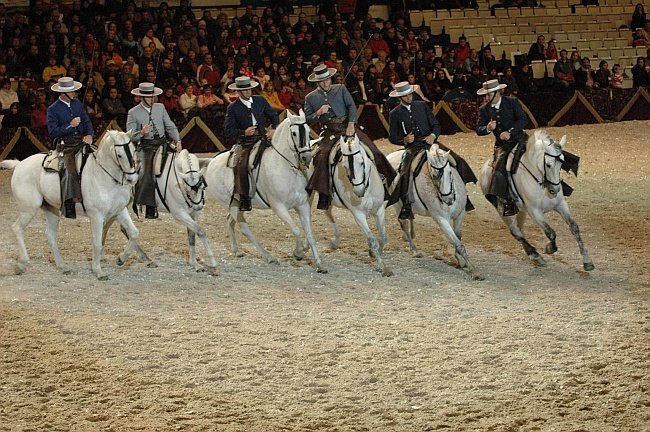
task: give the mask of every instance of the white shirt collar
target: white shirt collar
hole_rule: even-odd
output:
[[[400,102],[402,106],[406,108],[410,113],[411,111],[412,104],[408,104],[408,105],[401,102]]]
[[[65,104],[66,104],[69,109],[71,106],[71,100],[69,101],[65,101],[59,97],[59,100]]]
[[[148,112],[150,112],[152,109],[152,107],[148,107],[148,106],[143,103],[145,102],[141,102],[140,105]]]
[[[496,109],[500,109],[500,105],[503,97],[502,96],[496,104],[492,104],[491,106]]]
[[[252,106],[253,100],[251,95],[251,98],[247,101],[240,97],[239,96],[239,100],[249,109],[252,109]]]

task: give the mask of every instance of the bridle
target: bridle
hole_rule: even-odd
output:
[[[305,153],[311,153],[311,149],[308,143],[308,136],[305,130],[306,120],[299,123],[290,123],[289,128],[293,146],[293,150],[296,156],[298,166],[291,161],[286,157],[271,143],[271,145],[276,152],[284,159],[288,162],[291,167],[296,170],[305,173],[305,167],[301,157]],[[295,126],[299,126],[298,137],[297,135],[298,141],[296,141],[296,133],[291,128]],[[307,146],[302,144],[307,143]]]
[[[188,156],[189,171],[185,172],[182,178],[182,183],[178,176],[178,172],[176,168],[175,161],[172,161],[175,176],[178,184],[185,184],[189,189],[185,188],[183,195],[184,200],[189,209],[199,210],[203,208],[205,204],[205,191],[207,184],[203,175],[197,170],[193,169],[191,162]],[[199,178],[195,184],[190,184],[184,179],[192,174],[198,174]],[[189,190],[195,193],[193,197],[190,193]],[[175,160],[176,155],[174,155]]]
[[[560,161],[561,164],[564,160],[564,157],[561,151],[558,155],[554,155],[544,150],[544,159],[542,163],[542,168],[538,170],[542,173],[542,177],[541,181],[522,161],[520,163],[539,185],[545,188],[549,188],[549,185],[559,187],[561,184],[561,180],[558,180],[558,182],[553,182],[548,176],[548,168],[546,162],[546,158],[553,160],[553,165]],[[553,145],[555,141],[551,140],[551,145]]]
[[[449,165],[449,161],[448,157],[442,167],[437,167],[433,164],[431,159],[428,160],[432,180],[435,186],[436,186],[437,196],[440,203],[444,203],[442,198],[450,196],[455,202],[456,194],[453,179],[452,170],[447,170],[449,174],[449,180],[450,184],[449,191],[446,193],[441,190],[440,185],[443,178],[445,172],[445,168]]]
[[[369,185],[370,177],[367,173],[365,159],[362,153],[363,150],[360,145],[358,150],[352,153],[344,153],[344,146],[341,146],[341,155],[347,158],[348,166],[347,175],[348,179],[353,187],[363,186],[363,191],[365,192]],[[356,155],[360,155],[361,159],[361,166],[363,174],[361,181],[355,183],[356,176],[354,163]],[[348,150],[353,146],[349,138],[343,143],[348,145]]]
[[[120,181],[102,165],[97,158],[95,153],[92,154],[98,166],[116,183],[120,185],[124,185],[125,177],[135,175],[138,171],[133,153],[131,151],[130,146],[132,142],[131,136],[126,143],[122,144],[113,143],[114,160],[122,173]],[[127,171],[123,168],[117,151],[117,147],[124,147],[124,151],[131,171]]]

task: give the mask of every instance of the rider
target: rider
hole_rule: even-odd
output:
[[[330,176],[328,167],[330,151],[341,135],[352,136],[356,133],[360,140],[370,149],[373,154],[375,164],[380,174],[384,177],[387,184],[391,184],[396,174],[384,155],[374,144],[367,135],[355,126],[357,108],[351,95],[347,88],[343,84],[332,85],[332,77],[338,71],[334,68],[329,68],[325,65],[317,65],[307,80],[317,83],[317,88],[308,94],[305,99],[304,111],[309,125],[319,122],[326,133],[321,143],[320,150],[314,161],[315,170],[308,183],[307,189],[310,194],[315,189],[319,194],[317,208],[324,210],[330,207]]]
[[[141,103],[129,110],[126,125],[126,130],[132,130],[140,134],[140,150],[142,154],[142,161],[143,165],[141,174],[135,187],[134,207],[140,205],[146,205],[145,219],[155,219],[159,216],[156,207],[154,161],[155,154],[159,147],[166,145],[168,136],[174,143],[175,150],[180,151],[182,147],[179,132],[162,103],[154,103],[154,98],[162,93],[162,89],[155,87],[153,83],[145,82],[139,84],[138,88],[132,89],[131,94],[141,97]]]
[[[441,130],[440,124],[433,114],[432,110],[424,101],[413,101],[413,94],[416,88],[405,81],[395,85],[395,89],[389,94],[390,97],[399,98],[400,104],[391,110],[389,116],[390,131],[389,138],[391,143],[405,146],[405,155],[400,167],[401,176],[397,187],[403,204],[402,209],[398,217],[400,219],[406,219],[412,216],[409,194],[410,167],[415,157],[421,150],[427,150],[439,137]],[[476,182],[476,178],[473,172],[465,160],[450,150],[450,155],[454,158],[458,172],[465,183]],[[468,198],[466,206],[467,211],[474,208]],[[445,151],[449,149],[439,143],[439,147]]]
[[[227,138],[235,138],[240,146],[240,152],[234,168],[234,194],[239,194],[239,211],[251,211],[251,202],[248,169],[250,151],[255,143],[263,138],[270,141],[279,123],[279,118],[277,113],[262,96],[252,96],[252,89],[258,86],[259,82],[253,81],[247,76],[236,77],[235,82],[227,87],[240,95],[236,101],[228,105],[225,122],[225,133]],[[271,123],[271,128],[266,131],[267,121]]]
[[[479,118],[476,128],[476,133],[481,136],[493,133],[496,138],[494,151],[493,174],[489,189],[485,195],[488,200],[496,207],[498,198],[505,200],[503,216],[512,216],[518,212],[515,200],[510,191],[506,169],[507,155],[516,147],[510,172],[514,174],[517,170],[519,162],[526,149],[528,136],[522,129],[528,125],[529,120],[518,99],[508,96],[502,96],[503,90],[507,85],[499,83],[497,79],[485,81],[482,88],[477,91],[477,95],[484,95],[487,101],[479,110]]]
[[[76,93],[83,85],[79,82],[75,81],[70,77],[62,77],[51,87],[52,91],[59,93],[59,98],[47,108],[47,121],[48,131],[51,137],[59,139],[62,145],[65,168],[65,173],[60,171],[62,206],[62,212],[66,218],[76,218],[75,204],[82,201],[80,178],[76,168],[75,156],[84,144],[91,145],[94,132],[92,123],[79,100]]]

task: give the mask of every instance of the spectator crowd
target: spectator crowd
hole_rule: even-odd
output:
[[[134,2],[112,1],[102,5],[92,0],[78,0],[62,5],[35,0],[27,13],[8,9],[0,2],[0,101],[4,127],[45,126],[47,106],[57,97],[49,89],[61,76],[70,76],[84,84],[78,95],[91,118],[124,121],[127,111],[140,101],[130,92],[142,81],[153,82],[165,92],[159,98],[175,121],[198,115],[209,119],[223,116],[227,105],[238,96],[227,88],[239,76],[246,75],[259,82],[259,92],[276,110],[301,109],[306,94],[314,89],[306,79],[316,65],[323,63],[338,70],[334,82],[346,84],[357,104],[384,104],[395,84],[401,81],[419,85],[418,94],[421,99],[436,102],[445,98],[474,97],[484,81],[496,78],[505,83],[509,94],[535,92],[541,87],[557,88],[622,87],[621,68],[602,61],[594,72],[588,58],[581,58],[578,52],[557,51],[552,40],[547,45],[542,34],[522,62],[513,66],[507,60],[495,57],[490,46],[470,47],[464,37],[445,46],[445,39],[429,33],[428,28],[411,26],[407,14],[399,14],[392,20],[383,21],[366,14],[362,20],[327,7],[312,21],[303,13],[291,25],[289,2],[278,2],[256,13],[250,5],[241,16],[229,19],[226,14],[204,10],[198,20],[186,0],[181,0],[179,7],[171,8],[164,2],[154,7],[146,0],[138,8]],[[553,82],[534,80],[528,61],[535,59],[558,59]],[[650,82],[648,58],[639,57],[633,72],[635,86],[648,86]],[[646,38],[650,27],[641,6],[633,18],[644,21],[634,40]],[[442,44],[442,52],[435,51]]]

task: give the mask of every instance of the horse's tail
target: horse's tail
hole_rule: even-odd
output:
[[[0,161],[0,169],[4,169],[13,170],[21,162],[19,161],[14,159],[12,160],[6,160]]]

